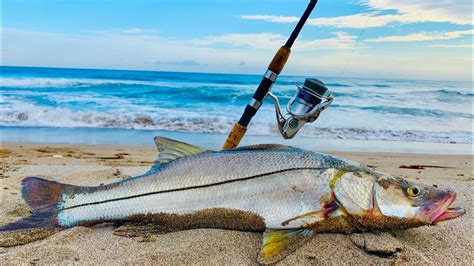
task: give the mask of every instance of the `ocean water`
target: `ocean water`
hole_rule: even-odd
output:
[[[235,121],[237,121],[260,81],[261,75],[249,75],[103,70],[11,67],[3,66],[1,70],[0,126],[4,128],[14,127],[43,128],[104,128],[154,130],[173,132],[214,133],[227,134]],[[327,84],[335,99],[332,105],[324,111],[315,123],[306,125],[296,137],[324,139],[444,143],[458,143],[471,144],[473,139],[473,87],[471,82],[351,78],[315,77]],[[278,136],[272,100],[267,99],[249,127],[248,135]],[[280,76],[272,89],[284,106],[296,90],[295,83],[304,83],[304,77]]]

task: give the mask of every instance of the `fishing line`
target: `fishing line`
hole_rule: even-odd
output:
[[[353,56],[353,55],[359,44],[361,39],[367,28],[367,25],[370,19],[372,18],[376,11],[374,9],[374,11],[370,13],[365,22],[364,26],[360,32],[356,41],[356,42],[353,47],[348,59],[345,64],[343,69],[340,75],[340,78],[344,78],[347,68]],[[377,0],[373,3],[376,4]]]

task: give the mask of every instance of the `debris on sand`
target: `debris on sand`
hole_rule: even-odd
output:
[[[11,151],[7,149],[0,149],[0,158],[6,158],[11,156],[12,155],[12,151]]]
[[[114,154],[114,156],[96,157],[99,159],[106,160],[112,160],[123,159],[128,155],[130,154],[126,153],[115,153],[117,154]]]
[[[20,245],[24,245],[32,242],[44,239],[52,235],[58,231],[58,229],[44,228],[37,228],[33,229],[23,230],[7,232],[2,232],[0,235],[0,247],[11,247]]]
[[[438,168],[445,169],[454,168],[452,167],[443,166],[431,165],[420,165],[417,164],[413,165],[400,165],[399,168],[408,169],[415,169],[422,170],[426,168]]]

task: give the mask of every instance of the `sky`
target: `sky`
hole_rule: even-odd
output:
[[[2,65],[114,69],[260,74],[264,72],[274,54],[285,42],[309,1],[304,0],[241,0],[237,1],[183,0],[152,1],[148,0],[103,0],[99,1],[83,0],[2,0],[1,33]],[[473,58],[473,25],[471,0],[439,0],[435,1],[417,0],[320,0],[293,47],[291,56],[282,74],[341,77],[362,77],[443,80],[472,80]]]

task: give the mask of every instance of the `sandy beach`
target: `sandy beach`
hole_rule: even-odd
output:
[[[301,248],[283,260],[280,264],[339,264],[343,263],[372,264],[457,264],[470,265],[474,261],[473,238],[474,234],[472,190],[473,186],[472,155],[460,155],[330,152],[339,156],[366,164],[379,170],[420,182],[450,187],[457,192],[456,206],[461,206],[467,210],[463,217],[434,226],[384,233],[369,233],[348,235],[338,234],[319,234]],[[102,224],[89,227],[80,226],[54,233],[37,233],[32,237],[40,239],[29,243],[14,242],[8,234],[0,234],[0,263],[5,264],[46,264],[50,263],[71,264],[217,264],[256,264],[261,241],[261,234],[217,229],[197,229],[149,235],[127,236],[117,234],[116,229],[112,224]],[[120,180],[146,172],[156,157],[155,147],[145,147],[86,145],[2,143],[0,154],[1,160],[0,183],[0,224],[9,223],[29,215],[29,209],[21,198],[20,183],[25,176],[38,176],[64,183],[79,185],[100,185]]]

